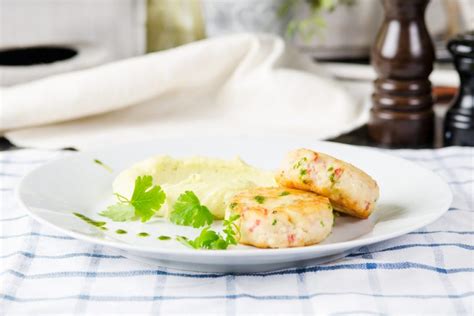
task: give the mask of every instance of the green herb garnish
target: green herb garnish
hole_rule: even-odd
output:
[[[274,219],[272,223],[272,226],[276,225],[277,221],[277,219]]]
[[[115,194],[119,202],[116,204],[110,206],[104,211],[99,214],[99,215],[110,218],[114,221],[126,221],[135,218],[140,218],[142,222],[148,221],[161,207],[165,200],[166,195],[160,186],[153,186],[153,178],[149,175],[144,175],[136,178],[135,183],[134,190],[131,198],[129,199],[119,194]]]
[[[126,231],[122,229],[117,229],[115,232],[118,234],[127,234],[127,231]]]
[[[94,159],[93,161],[97,164],[105,169],[111,173],[113,172],[113,169],[98,159]]]
[[[237,240],[235,237],[235,233],[238,233],[240,236],[240,229],[238,225],[236,224],[236,220],[240,218],[240,215],[236,214],[232,215],[227,219],[223,221],[224,228],[223,231],[226,235],[226,239],[225,239],[228,244],[236,245],[237,244]]]
[[[139,237],[147,237],[150,235],[146,232],[141,232],[136,235]]]
[[[291,193],[287,191],[283,191],[279,196],[285,196],[290,194]]]
[[[323,221],[321,219],[320,224],[322,227],[325,227],[325,225]]]
[[[233,209],[239,204],[235,202],[234,202],[232,203],[231,203],[229,207],[231,208],[229,209]]]
[[[132,204],[121,203],[117,203],[115,204],[107,207],[107,209],[99,214],[100,215],[111,219],[114,221],[121,222],[125,221],[132,220],[135,215],[135,209]]]
[[[210,225],[213,221],[213,215],[206,206],[200,204],[198,197],[191,191],[185,191],[185,193],[181,194],[174,205],[172,212],[170,214],[170,221],[178,225],[191,226],[195,228],[198,228],[206,225]]]
[[[293,169],[297,169],[301,167],[303,163],[307,161],[307,159],[308,158],[304,157],[302,158],[298,161],[298,162],[293,165]]]
[[[253,198],[260,204],[263,204],[265,200],[265,197],[261,196],[262,195],[258,195]]]
[[[157,239],[162,240],[170,240],[171,238],[171,237],[164,235],[159,236]]]
[[[236,245],[237,241],[236,234],[240,234],[239,229],[235,222],[240,216],[238,215],[232,215],[228,220],[224,220],[224,231],[225,236],[216,232],[211,230],[210,226],[206,227],[201,231],[200,235],[193,240],[189,240],[187,237],[181,236],[177,236],[175,239],[187,246],[196,249],[211,249],[220,250],[227,249],[229,245]]]
[[[77,217],[89,224],[98,228],[102,230],[107,230],[106,226],[105,228],[106,222],[100,221],[96,221],[82,214],[74,212],[73,214]]]

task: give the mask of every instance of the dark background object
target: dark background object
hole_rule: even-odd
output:
[[[0,50],[0,65],[9,66],[23,66],[41,64],[46,64],[69,59],[77,55],[77,51],[73,49],[65,47],[47,46],[39,46],[35,47],[16,48]]]
[[[372,50],[372,63],[379,77],[375,82],[375,91],[372,97],[373,106],[368,127],[369,137],[378,144],[393,147],[419,147],[425,145],[429,146],[433,143],[434,125],[433,101],[430,81],[428,77],[432,70],[435,57],[433,45],[424,21],[424,12],[430,0],[383,0],[385,18]]]
[[[460,76],[460,87],[452,105],[446,115],[445,121],[444,138],[444,144],[447,146],[455,145],[460,146],[474,146],[474,31],[470,31],[452,40],[448,43],[448,49],[453,56],[455,66]]]

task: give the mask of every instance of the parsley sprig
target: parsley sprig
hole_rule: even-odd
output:
[[[174,205],[171,213],[170,214],[170,221],[178,225],[189,226],[196,228],[212,224],[214,218],[212,214],[206,206],[202,205],[197,197],[194,192],[190,191],[186,191],[180,195]]]
[[[235,222],[241,215],[233,215],[228,219],[224,221],[224,227],[223,231],[224,235],[223,235],[213,230],[212,231],[210,226],[205,227],[201,232],[200,235],[193,240],[190,240],[186,237],[182,236],[178,236],[176,239],[185,245],[192,248],[197,249],[206,249],[223,250],[227,249],[231,245],[236,245],[238,238],[236,235],[241,233],[240,232],[239,228]]]
[[[144,222],[148,221],[161,207],[165,201],[166,195],[159,185],[154,186],[152,176],[148,175],[144,175],[136,178],[135,183],[134,190],[130,199],[127,198],[117,193],[115,194],[119,202],[106,208],[108,209],[98,214],[119,222],[131,220],[137,218]]]

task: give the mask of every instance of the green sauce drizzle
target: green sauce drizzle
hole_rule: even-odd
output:
[[[113,169],[98,159],[94,159],[94,162],[108,171],[112,173],[113,171]]]
[[[107,228],[105,227],[106,223],[107,222],[100,221],[96,221],[82,214],[73,212],[75,213],[72,213],[77,217],[89,224],[98,228],[102,230],[107,230]]]

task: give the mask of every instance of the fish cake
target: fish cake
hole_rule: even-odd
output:
[[[254,246],[260,248],[283,248],[313,245],[322,241],[330,234],[333,223],[333,211],[329,199],[312,193],[293,189],[270,187],[258,187],[239,192],[231,198],[228,210],[231,214],[240,214],[238,224],[240,228],[240,243]]]
[[[377,183],[371,177],[361,170],[350,164],[325,154],[306,149],[299,149],[288,153],[276,176],[276,181],[281,186],[303,190],[310,191],[329,198],[335,210],[363,219],[368,218],[374,209],[377,200],[379,196],[379,189]]]

